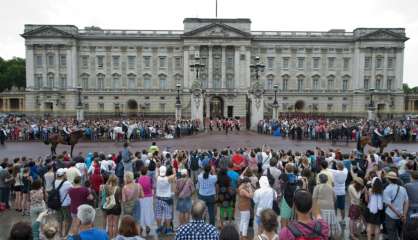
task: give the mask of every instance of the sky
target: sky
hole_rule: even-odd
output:
[[[106,29],[183,30],[183,19],[187,17],[215,18],[215,0],[71,0],[0,0],[0,57],[7,59],[14,57],[25,57],[24,39],[19,35],[23,32],[24,24],[70,24],[82,28],[93,25]],[[405,43],[404,62],[404,82],[412,86],[418,86],[418,0],[294,0],[290,1],[276,0],[218,0],[218,18],[250,18],[252,22],[251,30],[294,31],[327,31],[331,29],[345,29],[349,31],[359,27],[401,27],[406,29],[406,34],[410,39]]]

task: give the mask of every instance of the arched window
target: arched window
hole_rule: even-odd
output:
[[[88,89],[89,87],[89,75],[87,73],[83,73],[81,76],[81,87],[84,89]]]
[[[342,79],[342,89],[343,91],[347,91],[349,88],[349,84],[350,76],[348,75],[344,75]]]
[[[320,77],[319,75],[316,75],[312,76],[312,89],[317,90],[321,89],[320,88]]]
[[[226,85],[227,88],[230,89],[234,88],[234,75],[232,74],[227,74]]]
[[[378,89],[382,89],[383,76],[381,75],[377,75],[375,79],[376,80],[375,84],[375,88]]]
[[[297,76],[297,90],[299,91],[303,91],[304,87],[304,80],[305,76],[301,74]]]
[[[146,89],[150,89],[151,87],[151,75],[147,74],[145,74],[144,77],[144,86],[142,86]]]
[[[128,87],[129,89],[133,89],[137,88],[136,75],[134,74],[129,74],[128,77]]]
[[[283,91],[287,91],[288,89],[288,87],[289,75],[285,74],[283,75],[282,76],[282,89]]]
[[[328,82],[327,83],[327,89],[329,90],[333,90],[334,88],[335,76],[333,75],[331,75],[327,77]]]
[[[159,77],[159,85],[160,89],[166,89],[167,87],[167,80],[166,75],[162,74],[160,74]]]
[[[275,76],[271,74],[267,76],[265,87],[267,89],[273,89],[274,77]]]
[[[115,89],[120,89],[121,85],[120,80],[120,75],[118,74],[113,74],[112,77],[112,88]]]
[[[53,88],[54,86],[54,73],[48,73],[47,78],[47,88]]]
[[[100,73],[97,76],[97,88],[100,89],[104,89],[105,87],[105,75]]]

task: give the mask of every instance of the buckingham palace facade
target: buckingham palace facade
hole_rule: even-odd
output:
[[[380,114],[399,113],[404,109],[404,97],[402,91],[404,51],[404,43],[407,39],[404,28],[358,28],[351,32],[339,29],[324,32],[310,31],[252,31],[250,19],[217,19],[185,18],[183,30],[108,30],[95,27],[80,29],[72,25],[25,25],[24,34],[26,49],[26,88],[25,105],[27,111],[73,114],[78,103],[78,91],[81,91],[82,105],[86,114],[136,113],[146,115],[174,115],[177,95],[176,85],[180,83],[180,98],[183,117],[188,117],[201,105],[198,116],[206,118],[219,116],[244,118],[252,113],[251,101],[255,85],[259,93],[256,97],[262,116],[271,116],[275,85],[277,89],[278,112],[316,112],[326,114],[365,116],[372,88],[374,104]],[[258,74],[251,70],[250,65],[255,63],[256,56],[265,67]],[[202,101],[197,104],[193,104],[194,88],[201,88]],[[191,67],[198,62],[202,67],[198,69]]]

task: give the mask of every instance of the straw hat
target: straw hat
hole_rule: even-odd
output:
[[[362,178],[358,177],[356,177],[352,180],[355,182],[361,185],[362,186],[364,186],[364,182]]]
[[[395,172],[392,171],[390,172],[385,176],[389,179],[393,179],[394,180],[398,179],[398,177]]]

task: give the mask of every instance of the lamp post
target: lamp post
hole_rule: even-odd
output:
[[[255,75],[257,83],[259,80],[259,72],[260,72],[264,71],[265,67],[266,66],[260,63],[260,58],[261,57],[257,56],[254,58],[255,62],[255,63],[250,65],[250,69],[253,71],[255,71]]]
[[[273,87],[274,91],[274,100],[272,105],[273,109],[273,119],[277,119],[278,117],[278,107],[277,94],[279,86],[276,83]]]
[[[176,121],[182,120],[181,119],[181,107],[180,94],[180,90],[181,86],[178,82],[176,85],[177,94],[176,98],[176,102],[175,106],[176,108],[175,117]]]
[[[375,119],[375,108],[373,98],[373,94],[375,91],[375,89],[371,88],[370,90],[369,88],[370,96],[370,101],[368,105],[368,120],[370,121],[374,121]]]
[[[81,98],[81,90],[82,90],[81,86],[78,86],[77,88],[78,102],[76,107],[77,111],[77,118],[76,116],[77,121],[83,121],[84,119],[84,111]]]

